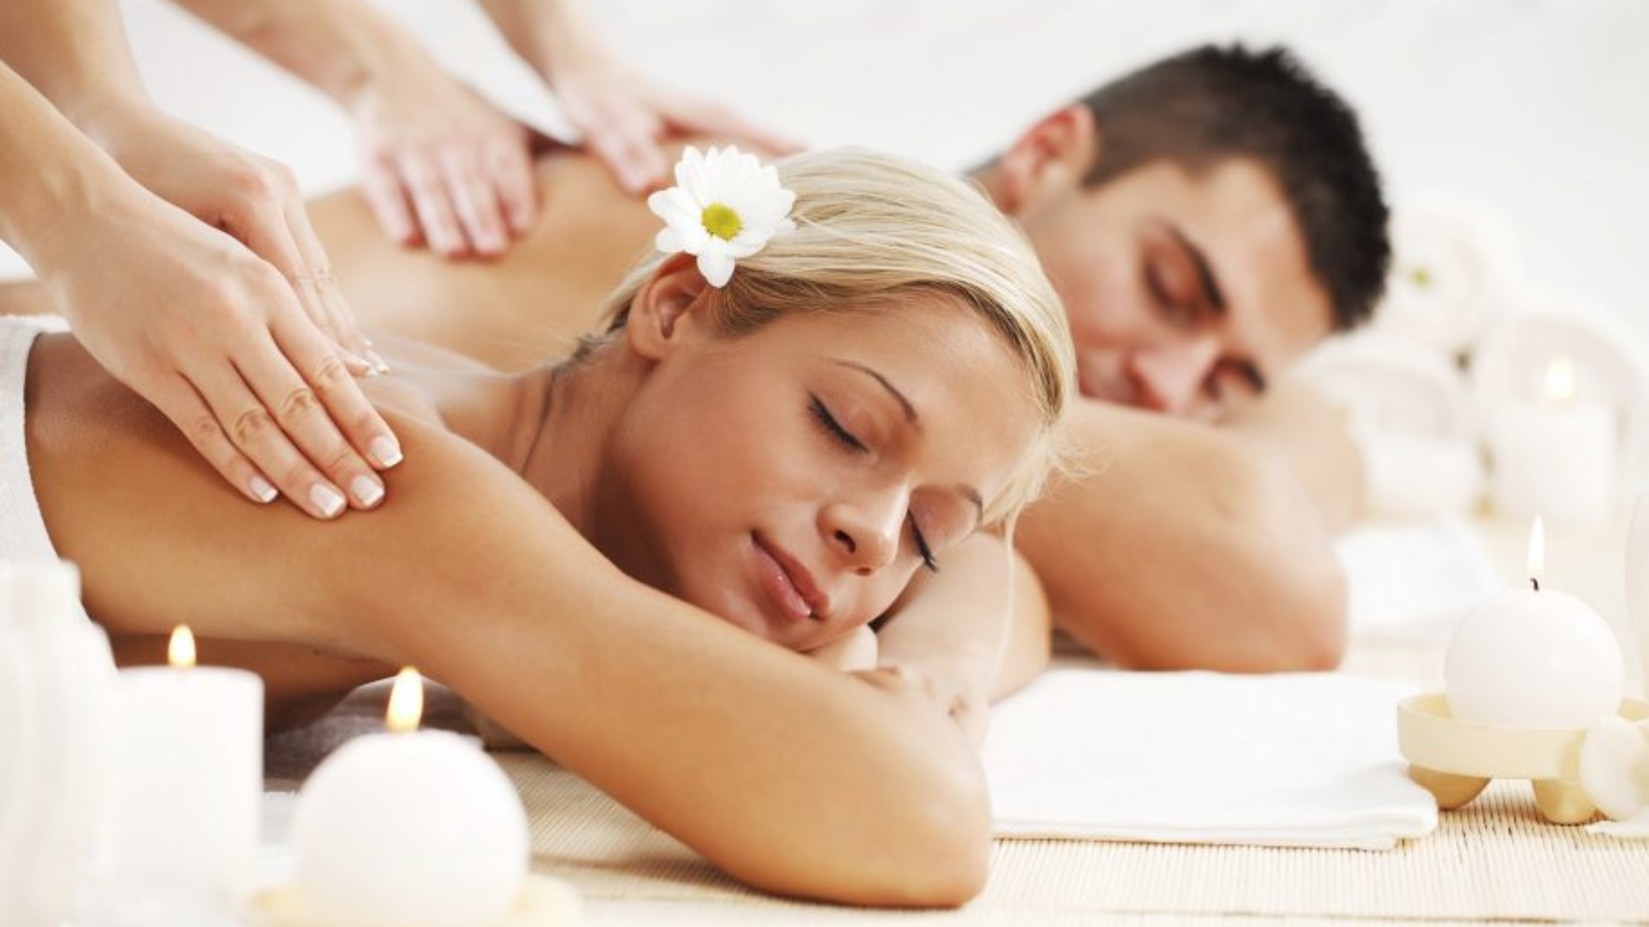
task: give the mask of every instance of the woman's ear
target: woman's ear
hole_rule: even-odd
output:
[[[1000,158],[1002,182],[1000,208],[1010,216],[1020,217],[1055,197],[1077,188],[1097,163],[1102,151],[1100,132],[1091,110],[1083,103],[1073,103],[1043,118],[1024,132]]]
[[[692,310],[703,302],[709,288],[691,255],[681,252],[663,261],[633,297],[625,326],[625,335],[633,351],[648,360],[661,360],[681,340],[684,320]]]

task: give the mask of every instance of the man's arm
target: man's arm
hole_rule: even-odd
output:
[[[1335,523],[1350,507],[1330,501],[1354,492],[1359,477],[1349,441],[1336,451],[1333,437],[1319,434],[1316,443],[1281,436],[1296,434],[1277,417],[1217,428],[1093,402],[1083,402],[1072,410],[1068,427],[1089,472],[1057,487],[1022,519],[1018,542],[1045,585],[1059,626],[1090,648],[1124,666],[1155,669],[1200,668],[1233,671],[1272,671],[1327,668],[1337,664],[1345,647],[1345,579],[1329,545]]]

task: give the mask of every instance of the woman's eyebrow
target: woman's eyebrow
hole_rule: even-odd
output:
[[[872,368],[856,362],[843,359],[833,359],[831,363],[860,372],[876,380],[901,406],[907,422],[921,432],[920,416],[909,399],[888,380],[884,375]],[[974,506],[976,514],[975,529],[983,522],[983,504],[981,495],[977,489],[967,484],[955,484],[952,488]]]
[[[892,396],[896,399],[901,406],[906,420],[919,431],[921,430],[920,416],[908,398],[899,390],[883,375],[872,368],[852,361],[837,359],[831,363],[858,371],[873,378]]]

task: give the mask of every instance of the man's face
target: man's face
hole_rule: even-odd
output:
[[[1153,162],[1091,189],[1070,181],[1025,201],[1016,214],[1066,305],[1077,350],[1080,388],[1085,396],[1190,418],[1215,420],[1261,391],[1287,364],[1333,330],[1330,297],[1310,271],[1304,242],[1283,196],[1265,169],[1247,160],[1227,160],[1195,174],[1170,161]]]

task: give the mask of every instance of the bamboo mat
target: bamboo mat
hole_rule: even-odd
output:
[[[501,763],[520,789],[532,820],[535,870],[567,880],[580,890],[594,914],[612,909],[613,919],[592,916],[592,923],[685,923],[699,916],[707,923],[833,923],[918,923],[967,924],[1088,922],[1118,914],[1199,916],[1242,915],[1318,923],[1333,919],[1606,921],[1649,923],[1649,843],[1617,841],[1540,820],[1525,783],[1497,783],[1466,809],[1444,815],[1437,833],[1389,852],[1005,840],[995,843],[991,880],[983,896],[961,911],[933,914],[852,911],[771,899],[738,884],[569,773],[529,754],[500,754]]]

